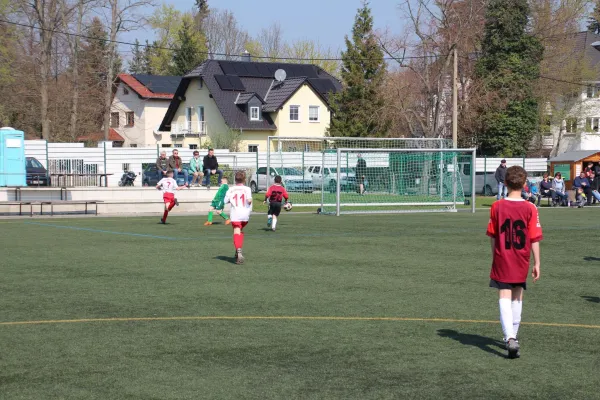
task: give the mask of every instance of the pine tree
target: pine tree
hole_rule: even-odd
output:
[[[146,73],[144,70],[144,53],[140,48],[140,44],[137,38],[136,38],[134,46],[132,48],[132,59],[129,63],[129,73],[134,74],[142,74]]]
[[[194,29],[193,22],[190,17],[184,16],[182,23],[178,31],[177,38],[177,45],[173,52],[171,75],[181,76],[190,71],[206,59],[206,45],[204,36]]]
[[[347,35],[345,39],[347,50],[342,55],[342,65],[340,73],[344,87],[342,91],[330,96],[330,104],[332,111],[332,118],[328,132],[329,136],[372,137],[380,137],[385,136],[389,127],[389,122],[381,117],[381,112],[383,108],[382,85],[385,73],[385,65],[382,51],[378,44],[373,31],[373,20],[368,2],[364,2],[363,7],[358,10],[353,27],[351,41]]]
[[[523,156],[527,153],[532,139],[538,130],[538,103],[532,88],[539,77],[539,68],[543,53],[543,48],[538,39],[527,33],[527,28],[530,9],[526,0],[491,0],[487,6],[481,57],[478,61],[476,67],[477,76],[481,79],[490,100],[484,109],[480,110],[483,126],[483,131],[480,138],[480,149],[483,154],[508,157]]]
[[[152,68],[152,59],[153,45],[148,44],[150,43],[146,39],[144,50],[142,54],[141,67],[142,73],[145,74],[150,74],[150,75],[154,74],[154,72]]]
[[[596,34],[600,34],[600,0],[597,0],[593,11],[591,15],[589,16],[587,29],[591,32]]]

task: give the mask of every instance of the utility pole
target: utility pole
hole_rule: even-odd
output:
[[[453,148],[458,148],[457,141],[458,119],[458,111],[457,107],[458,99],[458,62],[457,49],[455,44],[453,52],[454,61],[453,59],[453,95],[452,118],[452,134]]]

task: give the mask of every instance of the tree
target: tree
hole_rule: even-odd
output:
[[[596,3],[593,10],[592,14],[589,16],[587,29],[591,32],[593,33],[600,34],[600,1],[596,0]]]
[[[206,59],[206,49],[204,36],[194,29],[192,17],[185,14],[177,34],[177,46],[173,52],[173,56],[171,72],[172,75],[183,76],[194,68]]]
[[[539,77],[540,63],[543,56],[543,48],[538,39],[527,33],[530,10],[526,0],[490,0],[487,7],[484,38],[482,44],[482,55],[476,66],[476,72],[491,97],[488,107],[481,110],[483,129],[480,141],[480,149],[483,154],[509,157],[525,155],[538,128],[538,100],[534,94],[534,86]]]
[[[132,48],[132,58],[129,64],[129,72],[132,74],[142,74],[146,73],[144,69],[144,51],[140,49],[140,44],[137,38],[136,38],[134,46]]]
[[[116,41],[117,37],[120,32],[133,30],[142,24],[143,18],[137,15],[136,12],[140,8],[153,5],[152,0],[106,0],[105,5],[108,24],[108,34],[109,38],[108,47],[108,55],[106,60],[107,72],[104,99],[104,137],[107,141],[109,137],[110,117],[110,111],[113,94],[113,89],[115,78],[115,71],[118,66],[117,62],[119,59],[115,56],[116,52]]]
[[[335,58],[339,57],[328,48],[324,48],[317,42],[305,40],[294,41],[291,45],[284,44],[283,57],[288,59],[282,59],[283,62],[307,64],[317,65],[332,75],[337,75],[339,68],[339,63]]]
[[[382,51],[373,32],[373,19],[367,2],[363,2],[363,7],[358,10],[352,31],[352,40],[345,38],[347,50],[342,53],[342,64],[340,74],[344,87],[341,92],[330,96],[333,115],[328,132],[330,136],[375,137],[385,136],[389,125],[388,121],[382,117],[383,101],[381,94],[383,80],[386,72]]]
[[[244,52],[246,43],[250,40],[249,34],[238,26],[238,22],[233,12],[226,10],[219,10],[211,9],[204,23],[204,33],[206,37],[206,42],[210,58],[236,59]],[[216,53],[223,54],[227,54],[227,56],[216,56]]]
[[[283,56],[285,52],[281,26],[279,23],[275,23],[267,28],[263,28],[257,37],[257,41],[262,48],[262,53],[264,57],[269,57],[264,61],[270,61],[272,62],[279,61],[279,57]]]
[[[153,74],[162,75],[168,75],[172,68],[173,50],[176,46],[178,33],[182,19],[182,13],[172,5],[163,4],[160,8],[157,8],[149,19],[150,25],[155,32],[157,38],[153,43],[152,48],[148,49],[147,59],[149,60],[149,69]]]

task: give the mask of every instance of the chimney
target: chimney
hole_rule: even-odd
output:
[[[241,61],[249,62],[253,61],[251,59],[251,54],[246,50],[245,49],[241,56]]]

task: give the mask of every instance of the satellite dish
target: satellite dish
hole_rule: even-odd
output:
[[[275,71],[275,79],[279,82],[283,82],[286,78],[287,75],[284,69],[279,69]]]

